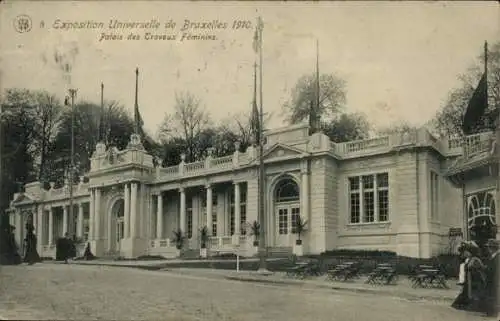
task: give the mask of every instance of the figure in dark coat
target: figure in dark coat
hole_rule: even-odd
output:
[[[25,253],[24,262],[25,262],[31,265],[37,263],[41,261],[40,257],[37,251],[37,240],[36,235],[32,232],[34,231],[34,227],[32,223],[28,222],[27,224],[26,222],[26,228],[27,234],[25,240],[26,247],[25,248]]]
[[[486,288],[486,280],[485,271],[486,267],[478,257],[479,249],[474,243],[464,243],[461,248],[462,255],[464,259],[465,277],[465,281],[459,294],[452,304],[452,307],[461,310],[476,311],[480,311],[481,300],[484,296],[484,292]]]

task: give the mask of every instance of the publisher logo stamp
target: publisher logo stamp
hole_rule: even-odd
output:
[[[29,32],[32,28],[32,21],[30,17],[26,15],[22,14],[23,15],[18,15],[14,20],[13,22],[15,30],[19,33],[24,33]]]

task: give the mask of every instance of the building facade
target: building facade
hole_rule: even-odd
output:
[[[309,134],[308,125],[297,125],[268,131],[263,155],[265,166],[265,230],[266,246],[273,250],[292,251],[297,237],[293,226],[298,217],[307,221],[307,230],[302,236],[303,254],[315,254],[334,249],[373,249],[394,251],[401,255],[427,258],[447,251],[452,247],[450,229],[466,231],[478,217],[498,221],[495,205],[497,197],[492,162],[483,160],[491,158],[492,132],[467,137],[465,142],[457,139],[437,140],[424,128],[405,133],[346,143],[335,143],[322,133]],[[147,255],[178,256],[179,252],[172,240],[174,230],[180,229],[187,238],[186,248],[200,249],[200,229],[206,225],[209,231],[208,253],[232,252],[236,249],[244,256],[256,255],[248,225],[258,220],[258,171],[259,149],[251,146],[244,152],[237,151],[233,155],[217,158],[210,156],[199,162],[185,163],[183,156],[180,164],[166,168],[153,166],[153,158],[144,149],[137,135],[132,135],[129,145],[124,151],[98,144],[91,160],[91,169],[79,184],[73,186],[74,220],[69,220],[69,187],[42,189],[38,182],[27,184],[23,192],[15,194],[9,209],[10,221],[16,228],[16,240],[22,245],[27,220],[33,220],[38,241],[38,251],[42,257],[55,257],[55,240],[68,231],[75,231],[79,238],[90,243],[94,254],[98,256],[121,256],[129,258]],[[67,225],[70,221],[76,222],[72,228]]]

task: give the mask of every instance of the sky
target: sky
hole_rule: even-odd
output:
[[[272,115],[271,127],[284,126],[282,107],[299,77],[314,71],[316,63],[316,38],[319,43],[319,68],[321,73],[335,74],[347,82],[347,112],[363,112],[374,126],[385,127],[403,120],[418,126],[430,120],[445,101],[451,89],[460,85],[458,78],[481,55],[484,41],[494,42],[500,39],[500,8],[496,2],[323,2],[317,3],[238,2],[92,1],[61,2],[8,1],[0,3],[0,89],[16,87],[47,90],[63,99],[68,88],[78,88],[77,100],[100,102],[100,83],[104,83],[104,99],[120,101],[132,114],[134,104],[135,68],[139,68],[139,107],[148,132],[155,134],[165,114],[173,112],[176,92],[188,91],[197,96],[216,122],[250,111],[253,91],[253,66],[255,59],[252,43],[256,19],[259,15],[264,20],[263,39],[263,108]],[[109,29],[110,19],[125,22],[158,22],[159,28]],[[60,29],[67,22],[85,22],[103,23],[103,28]],[[187,19],[190,23],[207,22],[227,28],[214,30],[192,28],[181,31]],[[31,31],[18,33],[18,15],[31,17]],[[145,40],[146,31],[157,35],[176,36],[175,40]],[[181,39],[184,34],[214,36],[212,40]],[[101,40],[102,34],[122,36],[121,40]],[[243,21],[242,28],[233,29],[234,21]],[[141,36],[139,40],[126,39],[130,33]],[[72,66],[69,72],[63,71],[63,62]],[[56,52],[62,58],[55,61]]]

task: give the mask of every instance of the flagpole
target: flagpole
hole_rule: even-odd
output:
[[[104,85],[101,81],[101,105],[99,117],[98,130],[98,142],[103,142],[104,140],[103,120],[104,110],[104,102],[103,97],[104,89]]]
[[[73,199],[74,167],[74,102],[77,90],[75,89],[69,89],[70,96],[71,100],[71,139],[70,162],[69,185],[69,217],[67,221],[68,226],[66,231],[70,231],[75,237],[73,227],[74,227],[73,208]]]
[[[319,130],[319,121],[318,117],[320,104],[320,87],[319,66],[319,41],[320,40],[316,39],[316,96],[316,109],[314,113],[314,123],[316,128],[314,129]]]
[[[139,134],[138,121],[138,79],[139,71],[137,66],[135,71],[136,75],[136,79],[135,94],[134,115],[134,132],[137,136]]]
[[[262,36],[263,26],[261,18],[259,17],[257,26],[258,30],[259,60],[259,72],[260,116],[260,123],[259,152],[259,213],[260,229],[259,252],[260,261],[259,270],[262,271],[267,271],[267,267],[266,239],[265,232],[268,225],[264,223],[266,218],[265,211],[265,172],[263,155],[264,149],[264,136],[263,132],[264,130],[263,107],[263,91],[262,72],[263,68],[262,49]]]

